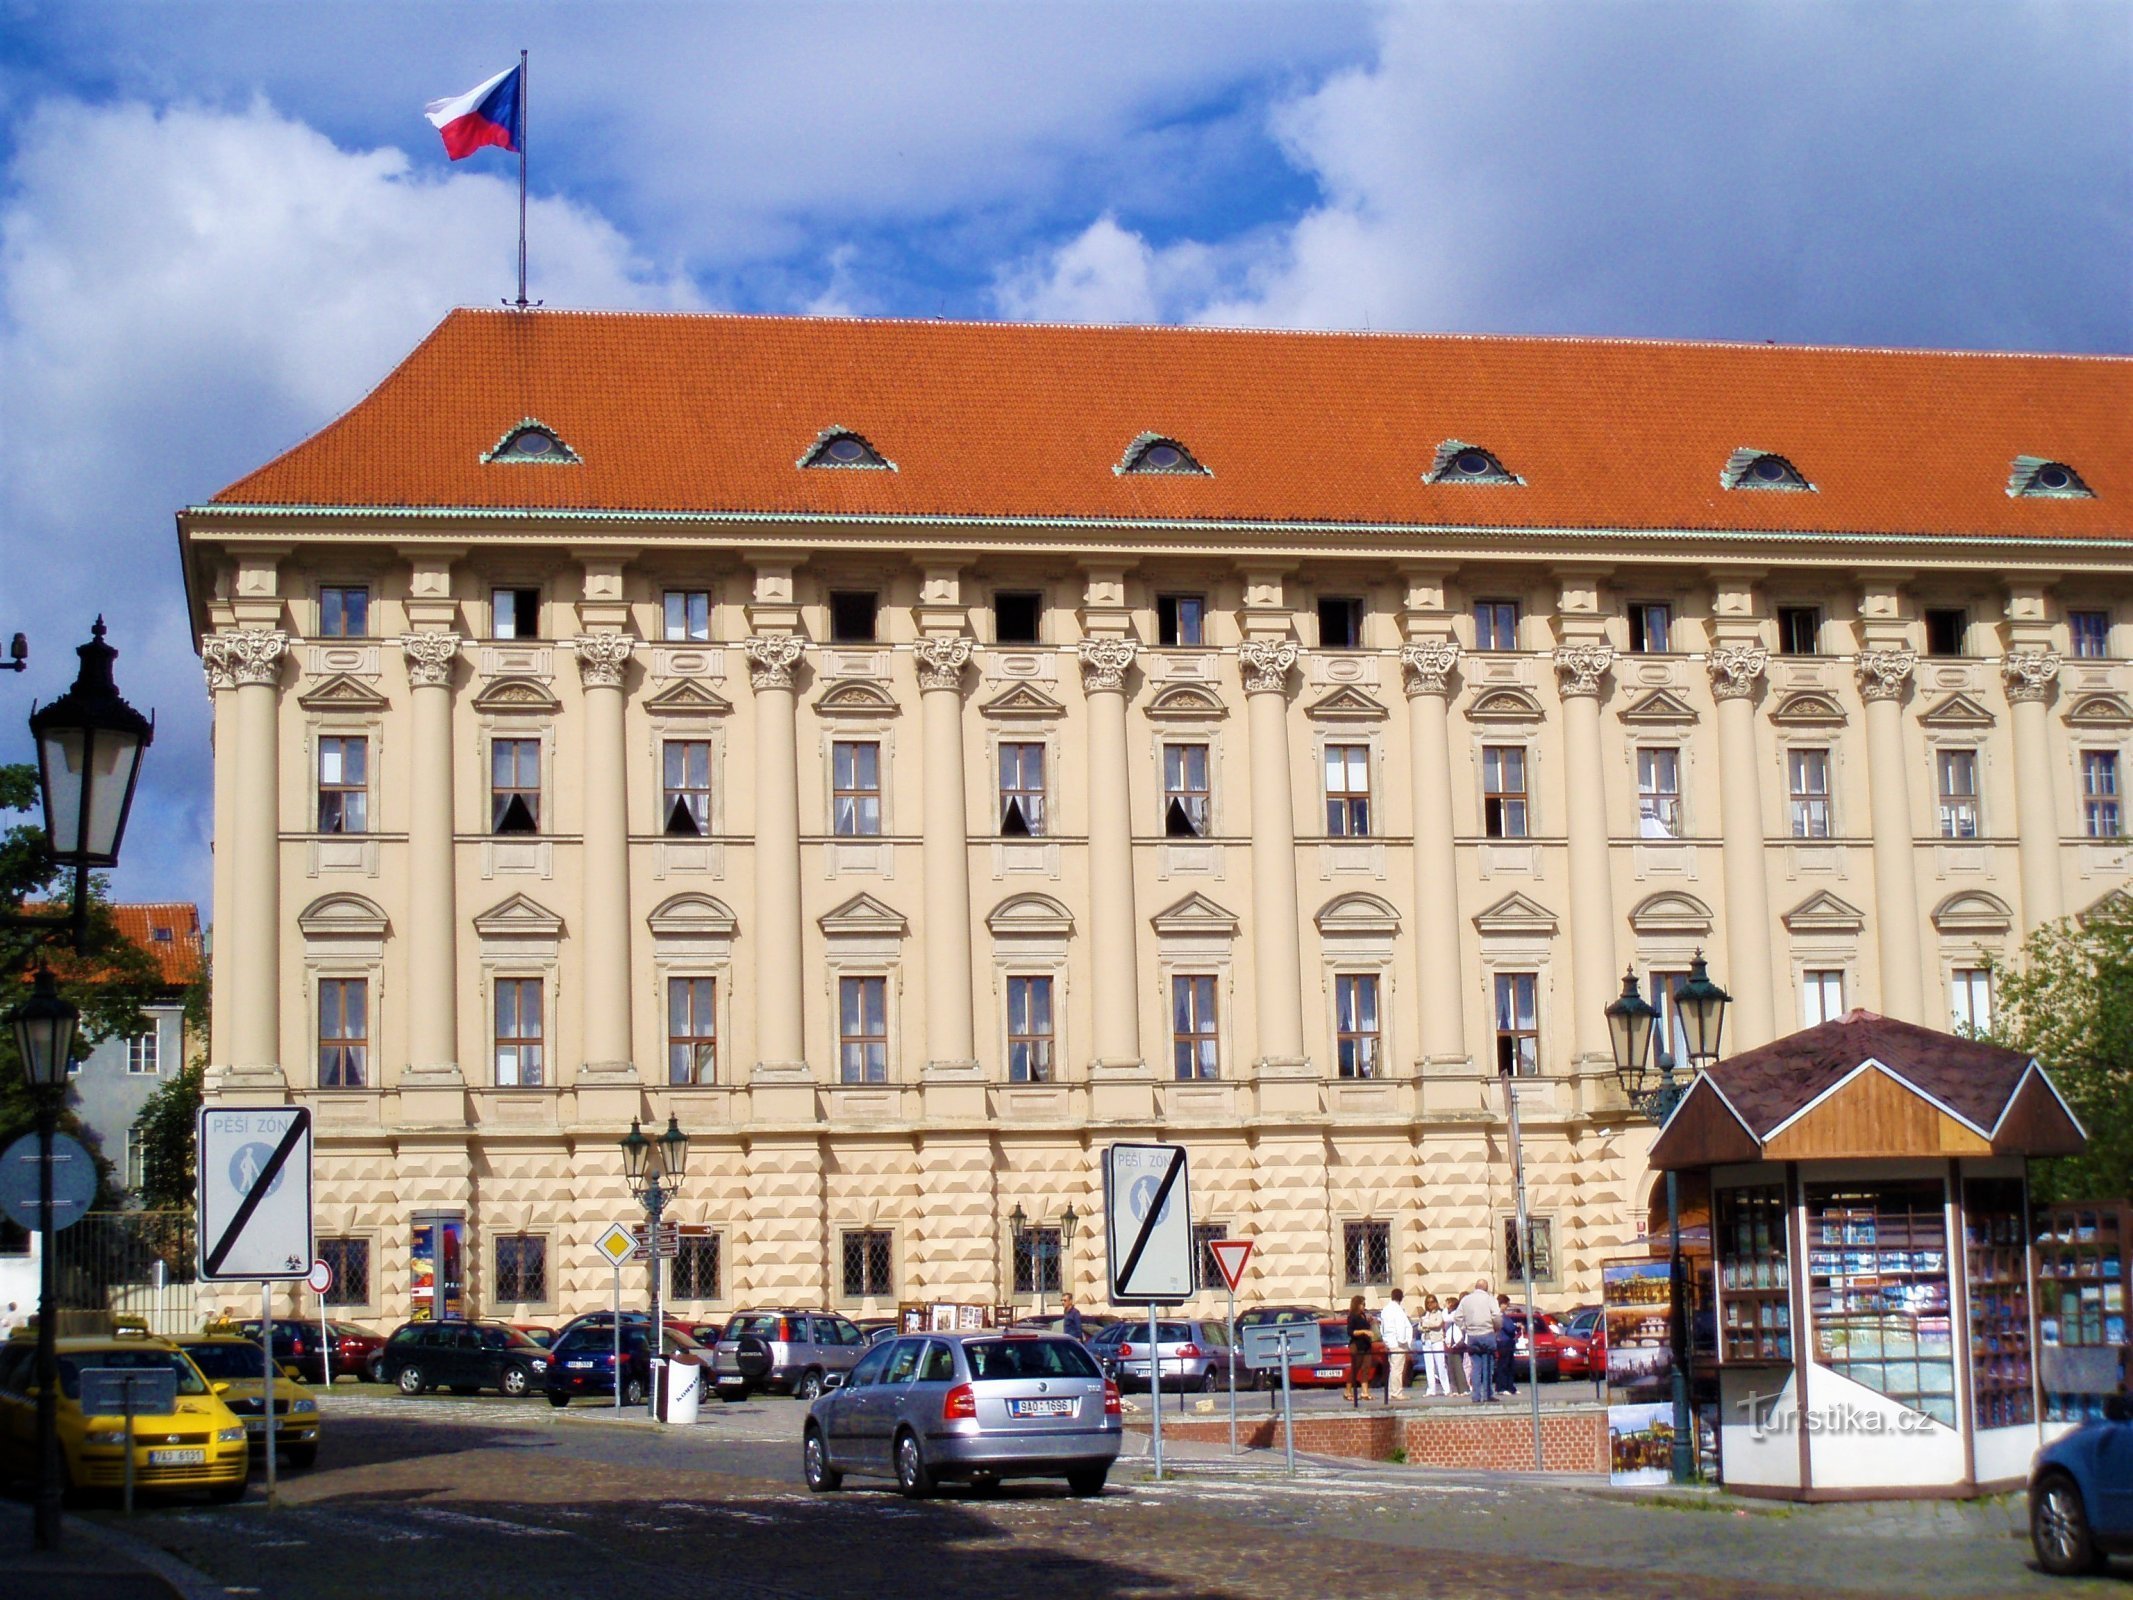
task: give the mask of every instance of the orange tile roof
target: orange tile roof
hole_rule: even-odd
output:
[[[216,496],[215,506],[495,508],[543,511],[1174,520],[2111,538],[2133,530],[2133,360],[2114,358],[1562,339],[1369,335],[737,316],[457,310],[346,416]],[[1438,445],[1451,437],[1489,448],[1526,487],[1425,484]],[[1814,493],[1724,490],[1719,475],[1741,447],[1783,454],[1817,487]],[[526,416],[554,428],[583,465],[485,465],[480,457]],[[2097,493],[2095,499],[2010,498],[2006,486],[2018,454],[2067,461]],[[864,434],[899,470],[798,470],[796,460],[832,424]],[[1130,441],[1148,431],[1179,438],[1213,476],[1115,475]]]
[[[199,976],[202,962],[202,940],[198,906],[188,902],[114,904],[111,908],[118,931],[157,960],[164,981],[173,987],[187,986]]]

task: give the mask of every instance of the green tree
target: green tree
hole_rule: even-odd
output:
[[[2093,913],[2040,928],[2026,940],[2021,966],[2001,972],[1993,1038],[2037,1056],[2090,1136],[2085,1155],[2039,1162],[2034,1177],[2037,1196],[2046,1201],[2119,1198],[2133,1193],[2133,903],[2116,897]]]

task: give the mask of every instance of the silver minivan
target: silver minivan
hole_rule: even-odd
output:
[[[876,1346],[810,1407],[803,1435],[803,1471],[811,1490],[835,1491],[847,1473],[893,1477],[904,1495],[923,1498],[945,1479],[967,1481],[982,1492],[1011,1477],[1063,1476],[1074,1495],[1100,1495],[1122,1443],[1119,1393],[1080,1344],[1060,1337],[996,1331],[906,1335]]]
[[[811,1400],[823,1391],[828,1376],[848,1372],[867,1347],[866,1334],[847,1318],[833,1312],[780,1309],[741,1312],[729,1320],[714,1349],[712,1382],[721,1401],[740,1401],[756,1390],[790,1393],[798,1399]]]

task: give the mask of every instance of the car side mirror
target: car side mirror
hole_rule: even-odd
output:
[[[2121,1394],[2107,1397],[2103,1405],[2103,1415],[2106,1420],[2116,1423],[2133,1422],[2133,1399]]]
[[[215,1382],[212,1386],[212,1392],[219,1396],[229,1392],[231,1385],[227,1380]]]
[[[302,1376],[301,1370],[293,1365],[284,1364],[281,1369],[282,1375],[293,1380],[301,1380]]]
[[[838,1389],[843,1387],[845,1382],[845,1375],[841,1373],[830,1373],[823,1376],[822,1387],[825,1391]]]

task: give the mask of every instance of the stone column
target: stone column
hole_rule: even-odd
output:
[[[411,690],[410,801],[408,824],[408,919],[405,936],[409,1030],[408,1071],[412,1074],[458,1074],[457,1039],[456,870],[451,682],[461,638],[452,632],[418,632],[401,636]]]
[[[924,729],[924,806],[922,830],[924,873],[928,1073],[976,1070],[975,1060],[966,784],[963,749],[961,682],[974,642],[964,635],[923,638],[916,645]]]
[[[801,636],[772,633],[743,641],[755,698],[755,888],[758,941],[756,956],[756,1022],[759,1065],[800,1069],[805,1062],[802,1010],[802,939],[794,670],[805,648]]]
[[[1414,820],[1414,867],[1417,901],[1417,947],[1422,1053],[1425,1061],[1459,1061],[1468,1056],[1464,1041],[1462,963],[1448,711],[1451,676],[1459,657],[1459,646],[1448,638],[1409,644],[1400,653],[1408,702]]]
[[[1302,1014],[1302,982],[1294,811],[1287,737],[1287,679],[1300,653],[1294,641],[1259,637],[1238,646],[1249,710],[1255,975],[1261,1066],[1302,1063],[1306,1058]]]
[[[278,719],[278,685],[289,636],[278,629],[244,629],[216,635],[204,643],[212,663],[235,682],[234,795],[232,809],[230,939],[219,954],[231,964],[226,993],[232,1014],[223,1033],[229,1049],[225,1065],[239,1072],[280,1075]]]
[[[1880,1010],[1887,1015],[1922,1025],[1926,1022],[1912,818],[1908,801],[1902,699],[1916,666],[1916,653],[1905,647],[1861,650],[1854,660],[1865,708],[1876,904],[1876,930],[1881,978]]]
[[[202,663],[212,707],[212,883],[214,910],[212,941],[216,955],[227,954],[234,920],[236,752],[236,682],[212,636],[202,639]],[[209,1060],[219,1066],[229,1060],[229,1029],[234,1013],[229,993],[231,961],[218,959],[211,963]]]
[[[1620,979],[1615,957],[1604,758],[1602,753],[1599,700],[1616,652],[1604,642],[1587,640],[1563,644],[1553,652],[1564,714],[1566,823],[1570,909],[1570,943],[1573,1014],[1571,1032],[1574,1054],[1579,1064],[1612,1060],[1604,1008],[1619,993]]]
[[[584,812],[581,857],[583,914],[579,945],[585,993],[584,1074],[634,1077],[632,1042],[632,970],[630,956],[630,874],[623,680],[634,641],[618,632],[580,635],[573,640],[583,688],[584,746]]]
[[[1094,1062],[1101,1067],[1138,1068],[1142,1059],[1138,1028],[1137,936],[1126,727],[1126,676],[1138,650],[1132,639],[1094,636],[1077,647],[1088,711],[1090,938],[1094,1019]]]
[[[2062,658],[2048,649],[2018,648],[2003,656],[2002,671],[2010,704],[2015,762],[2016,812],[2023,926],[2026,931],[2057,920],[2064,915],[2059,856],[2059,813],[2054,791],[2047,708]]]
[[[1776,1033],[1768,887],[1755,729],[1754,694],[1767,668],[1768,652],[1758,644],[1736,643],[1714,646],[1705,660],[1717,706],[1721,794],[1722,872],[1726,896],[1725,915],[1733,1047],[1742,1049],[1769,1041]]]

